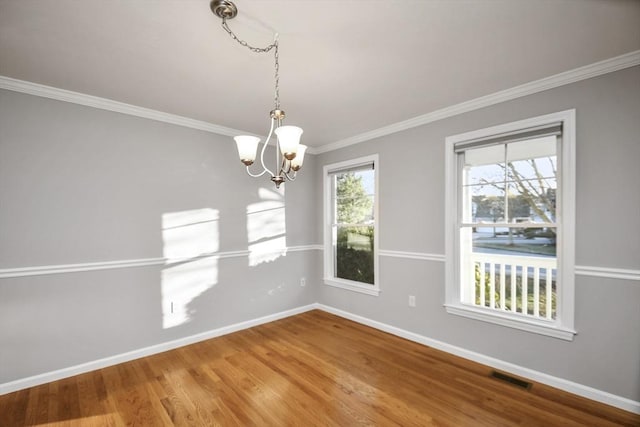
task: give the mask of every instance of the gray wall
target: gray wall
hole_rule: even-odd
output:
[[[308,225],[316,221],[314,157],[308,158],[300,178],[277,193],[268,179],[252,179],[246,175],[231,138],[145,119],[8,91],[0,91],[0,269],[156,258],[178,255],[187,259],[175,264],[0,279],[0,384],[153,345],[315,302],[317,298],[320,253],[316,250],[291,252],[271,261],[252,265],[247,257],[197,259],[202,252],[246,251],[251,243],[265,243],[284,236],[289,247],[316,243],[313,228]],[[169,327],[163,321],[163,303],[172,298],[181,298],[181,292],[188,292],[187,319]],[[307,277],[307,287],[300,287],[300,277]],[[248,215],[248,207],[262,212]]]
[[[576,265],[632,269],[640,270],[640,166],[640,67],[634,67],[471,112],[318,156],[316,203],[322,205],[322,165],[379,152],[380,249],[438,254],[444,254],[444,141],[447,136],[564,110],[576,108],[577,124]],[[473,351],[640,402],[640,282],[576,275],[576,338],[570,342],[447,314],[444,309],[444,262],[380,257],[381,294],[378,298],[322,285],[319,302]],[[408,294],[417,296],[417,308],[408,308]],[[322,224],[318,221],[316,233],[320,237]],[[404,156],[411,152],[409,162]]]
[[[217,259],[214,267],[189,263],[0,279],[0,384],[133,350],[318,301],[322,303],[477,352],[638,401],[640,397],[640,284],[635,281],[576,276],[576,326],[578,333],[573,343],[446,314],[444,310],[444,262],[380,257],[381,296],[373,297],[321,285],[321,252],[301,251],[253,266],[246,257]],[[163,214],[215,209],[220,214],[214,225],[218,252],[248,250],[247,207],[279,199],[268,182],[248,178],[236,158],[235,147],[229,138],[157,122],[7,91],[0,91],[0,269],[163,257],[168,245],[163,223]],[[285,235],[289,247],[322,242],[322,165],[374,153],[380,154],[380,249],[444,254],[444,141],[446,136],[572,108],[577,109],[577,265],[640,269],[640,193],[636,187],[640,181],[640,68],[635,67],[451,118],[307,159],[299,180],[285,187],[286,232],[274,218],[257,217],[258,228]],[[207,285],[188,305],[189,321],[171,328],[163,327],[163,283],[183,266],[187,268],[186,283],[195,277]],[[417,308],[407,307],[407,295],[417,295]],[[415,153],[407,170],[404,154]],[[307,287],[298,286],[301,276],[307,277]],[[270,240],[262,234],[257,242]]]

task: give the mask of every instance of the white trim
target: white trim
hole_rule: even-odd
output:
[[[259,137],[263,141],[267,138],[263,135],[259,135],[249,132],[173,114],[95,96],[21,80],[0,75],[0,89],[8,90],[31,95],[90,107],[123,114],[157,121],[225,136],[248,135]],[[314,147],[307,147],[306,154],[317,154]],[[268,145],[276,145],[273,141]]]
[[[563,142],[566,138],[566,133],[572,130],[567,128],[572,125],[575,125],[575,109],[571,109],[543,115],[489,127],[450,136],[446,138],[446,142],[451,145],[452,151],[454,145],[462,142],[491,137],[491,136],[509,133],[524,129],[542,126],[553,123],[559,122],[563,122]],[[572,120],[572,122],[567,124],[567,120]]]
[[[356,322],[445,352],[472,361],[553,387],[580,396],[638,414],[640,414],[640,402],[636,401],[561,378],[478,353],[393,326],[329,306],[322,304],[316,304],[316,308]]]
[[[304,245],[288,247],[287,250],[289,252],[294,252],[312,250],[318,250],[322,251],[323,249],[323,245],[319,244],[315,244],[311,245]]]
[[[445,304],[445,308],[447,313],[508,327],[548,336],[568,341],[572,341],[577,331],[560,326],[556,326],[554,322],[546,322],[542,320],[537,321],[533,319],[529,319],[516,313],[502,312],[491,309],[484,309],[481,307],[474,307],[461,304]]]
[[[575,274],[583,276],[599,277],[615,279],[636,281],[640,281],[640,270],[617,268],[590,266],[575,266]],[[444,254],[399,251],[391,250],[387,250],[379,249],[379,256],[391,257],[439,262],[445,262],[446,258]]]
[[[111,366],[199,342],[317,309],[342,317],[391,334],[479,363],[571,393],[634,413],[640,414],[640,402],[619,396],[574,382],[497,359],[380,322],[319,303],[315,303],[223,327],[167,342],[66,368],[0,384],[0,396],[9,393]]]
[[[166,263],[165,258],[146,258],[148,259],[124,260],[85,263],[39,266],[35,266],[15,268],[10,268],[0,269],[0,279],[41,275],[45,275],[88,271],[113,269],[139,267],[144,266],[161,265]]]
[[[430,123],[497,104],[573,83],[635,66],[640,65],[640,49],[626,54],[591,64],[518,86],[447,107],[422,115],[387,126],[369,131],[314,148],[314,153],[319,154],[335,150]]]
[[[534,121],[559,119],[562,123],[563,127],[562,131],[559,161],[560,171],[557,184],[560,194],[560,202],[556,208],[556,222],[562,226],[556,230],[557,236],[557,268],[558,278],[561,282],[557,294],[560,303],[557,309],[558,330],[575,330],[575,242],[576,206],[576,113],[575,108],[547,116],[537,117]]]
[[[215,257],[218,259],[241,257],[248,257],[250,252],[246,250],[241,251],[232,251],[209,253],[187,258],[152,258],[109,261],[85,263],[41,266],[34,266],[15,268],[10,268],[0,269],[0,279],[41,275],[68,273],[112,269],[128,268],[159,265],[165,265],[205,258]],[[313,250],[323,250],[322,245],[303,245],[288,247],[284,251],[280,249],[274,252],[280,253],[295,252]]]
[[[168,113],[137,106],[99,97],[16,79],[0,75],[0,89],[4,89],[27,94],[95,108],[153,120],[204,131],[227,136],[244,135],[254,135],[248,132]]]
[[[575,315],[575,167],[575,109],[559,112],[503,124],[447,137],[445,141],[445,160],[446,164],[445,189],[445,247],[446,263],[445,284],[445,304],[448,313],[511,327],[521,323],[520,329],[569,340],[573,338]],[[516,316],[507,316],[499,311],[473,310],[462,303],[460,284],[461,280],[459,230],[461,219],[459,212],[459,170],[458,159],[454,150],[457,144],[522,130],[562,122],[563,130],[559,156],[560,172],[558,178],[558,187],[560,194],[560,203],[557,210],[557,224],[560,224],[557,235],[558,255],[558,278],[560,285],[557,291],[556,319],[552,326],[542,322],[535,322],[535,327],[529,322]],[[557,332],[552,332],[550,328],[555,328]],[[496,318],[491,320],[492,312]]]
[[[323,239],[324,259],[323,264],[324,278],[324,284],[331,286],[376,296],[380,294],[379,255],[379,159],[378,154],[370,155],[325,165],[323,167]],[[333,217],[332,208],[332,171],[366,164],[373,164],[374,178],[374,204],[373,208],[374,212],[374,286],[362,285],[354,281],[340,279],[335,277],[333,258],[333,252],[332,221]]]
[[[358,282],[334,278],[328,277],[323,280],[325,285],[360,293],[367,294],[365,295],[379,296],[380,290],[377,286],[371,285],[362,284]]]
[[[631,52],[511,88],[444,108],[387,126],[359,134],[317,147],[309,147],[306,153],[314,155],[335,150],[451,117],[529,95],[635,66],[640,65],[640,50]],[[4,89],[57,100],[159,121],[227,136],[242,134],[254,135],[248,132],[172,114],[85,94],[6,77],[0,75],[0,89]]]
[[[0,279],[20,277],[100,270],[137,267],[168,264],[187,260],[180,260],[161,258],[147,258],[143,259],[108,261],[101,262],[27,267],[0,269]],[[591,266],[575,266],[575,275],[607,278],[623,280],[640,281],[640,270]],[[441,254],[387,250],[378,250],[379,256],[439,262],[445,262],[445,255]],[[216,256],[221,259],[235,257],[242,257],[250,255],[248,251],[229,251],[206,255],[202,255],[198,258]],[[287,248],[287,252],[294,252],[314,250],[323,251],[323,245],[317,244],[315,245],[308,245],[294,246]]]
[[[617,268],[612,268],[589,266],[575,266],[575,274],[579,275],[596,277],[600,277],[636,281],[640,281],[640,270],[625,269]]]
[[[379,250],[379,255],[389,257],[393,257],[409,259],[414,259],[430,261],[441,262],[445,262],[445,255],[443,254],[422,253],[414,252],[399,251],[387,250]]]
[[[311,304],[299,307],[254,319],[241,322],[178,339],[116,355],[77,365],[13,381],[0,384],[0,395],[5,394],[54,381],[96,370],[174,349],[202,341],[250,328],[309,311],[317,308],[317,304]]]

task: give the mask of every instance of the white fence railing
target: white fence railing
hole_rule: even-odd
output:
[[[535,257],[493,254],[471,253],[470,257],[473,267],[472,276],[475,280],[469,282],[470,288],[467,293],[470,297],[470,302],[476,305],[498,310],[516,312],[537,318],[552,320],[555,318],[556,302],[554,286],[557,266],[556,259],[549,257]]]

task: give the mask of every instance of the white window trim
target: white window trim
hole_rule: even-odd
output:
[[[448,313],[571,341],[576,333],[574,327],[575,307],[575,283],[574,279],[575,263],[575,128],[575,109],[560,112],[514,122],[452,136],[446,138],[445,173],[445,243],[446,263],[445,280],[446,284],[445,297],[445,308]],[[459,259],[456,255],[457,219],[458,182],[457,159],[454,150],[454,144],[534,127],[552,124],[562,122],[563,128],[561,151],[561,175],[557,178],[562,196],[560,201],[561,205],[557,221],[561,224],[557,238],[558,250],[558,276],[560,284],[557,295],[559,304],[555,321],[531,319],[521,315],[462,304],[460,296],[460,287],[458,281]]]
[[[379,196],[379,156],[375,154],[323,166],[323,185],[324,207],[323,213],[324,219],[324,243],[324,284],[330,286],[374,296],[378,296],[380,292],[379,281],[379,220],[378,216]],[[372,285],[344,279],[336,278],[334,273],[333,254],[333,246],[331,229],[332,225],[331,221],[332,217],[331,206],[332,205],[331,182],[330,171],[351,167],[355,167],[370,163],[374,164],[374,224],[374,284]]]

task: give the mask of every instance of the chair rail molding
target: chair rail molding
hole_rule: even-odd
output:
[[[623,280],[636,281],[640,282],[640,270],[608,267],[576,265],[575,270],[576,275],[607,278]],[[445,262],[445,254],[413,252],[379,249],[379,256],[398,258],[411,259],[438,262]]]
[[[131,259],[96,262],[25,267],[0,269],[0,279],[30,276],[80,272],[99,270],[128,268],[161,265],[168,265],[176,263],[214,257],[218,259],[245,257],[250,256],[250,251],[246,250],[240,251],[230,251],[201,254],[196,256],[184,258],[166,258],[162,257],[154,258]],[[296,252],[316,250],[322,250],[322,245],[302,245],[298,246],[292,246],[280,249],[275,249],[269,253],[280,253],[285,254],[291,252]]]

